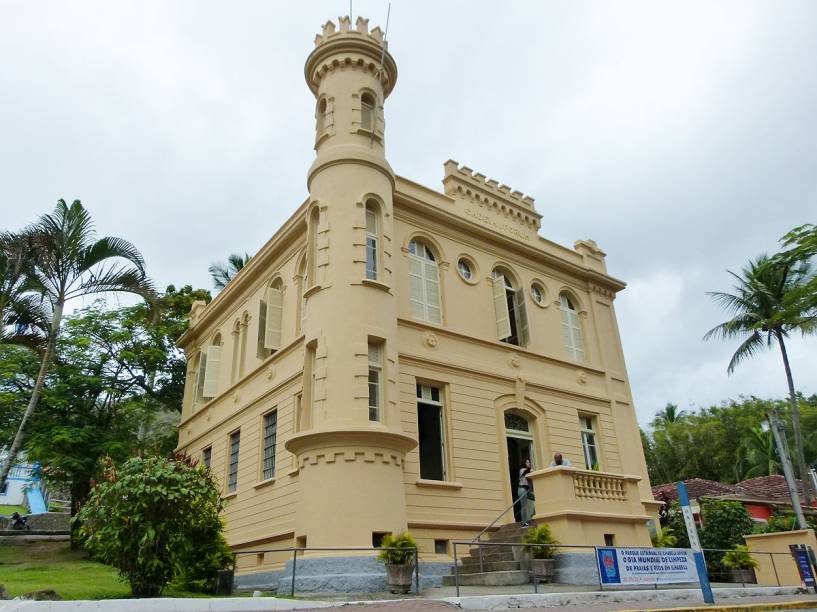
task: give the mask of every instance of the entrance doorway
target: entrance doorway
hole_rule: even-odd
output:
[[[505,413],[505,423],[510,485],[512,498],[516,500],[519,480],[519,473],[526,459],[531,459],[532,469],[536,469],[533,435],[528,421],[520,415],[512,413]],[[514,517],[518,523],[521,519],[521,509],[519,503],[514,508]]]

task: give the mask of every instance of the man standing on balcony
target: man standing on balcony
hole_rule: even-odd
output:
[[[564,466],[570,466],[572,465],[569,459],[563,457],[562,454],[557,452],[554,456],[553,460],[550,462],[549,467]]]
[[[529,458],[524,460],[523,467],[519,470],[518,489],[518,497],[520,505],[520,516],[523,527],[528,527],[531,514],[529,500],[533,498],[531,481],[526,477],[530,473],[532,468],[531,460]]]

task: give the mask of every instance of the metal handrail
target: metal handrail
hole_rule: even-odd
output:
[[[520,501],[522,500],[522,497],[518,497],[513,503],[500,514],[471,541],[471,545],[477,543],[484,534],[490,529],[510,510]],[[525,498],[527,500],[527,494]]]

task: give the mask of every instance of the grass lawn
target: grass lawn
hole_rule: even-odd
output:
[[[25,508],[20,505],[0,505],[0,515],[4,515],[11,516],[15,511],[23,515],[27,513]]]
[[[0,580],[12,597],[37,590],[53,589],[65,600],[131,598],[130,586],[119,579],[117,571],[110,567],[88,559],[84,551],[72,551],[68,542],[34,542],[36,543],[0,545]],[[163,597],[202,597],[202,595],[165,589]]]

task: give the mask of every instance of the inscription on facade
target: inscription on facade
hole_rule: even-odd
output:
[[[487,214],[470,208],[465,208],[465,214],[471,218],[482,224],[509,235],[524,241],[529,241],[530,237],[518,229],[507,223],[499,222]]]

